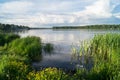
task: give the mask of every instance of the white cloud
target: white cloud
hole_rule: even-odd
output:
[[[87,12],[89,16],[90,13],[90,15],[94,15],[95,17],[102,18],[107,18],[111,17],[111,13],[110,0],[99,0],[97,1],[92,5],[88,6],[87,5],[85,12]]]
[[[120,12],[113,15],[115,16],[115,17],[119,19],[120,19]]]
[[[0,6],[1,13],[3,13],[6,14],[4,13],[15,14],[26,13],[27,12],[32,8],[33,4],[33,3],[25,1],[11,1],[13,2],[8,2],[1,4],[0,3],[1,8]]]
[[[13,1],[0,4],[0,17],[2,17],[0,20],[1,21],[5,23],[10,23],[26,25],[34,27],[38,26],[49,25],[75,25],[88,24],[92,22],[92,21],[96,21],[98,19],[108,19],[113,16],[119,18],[119,14],[114,15],[112,12],[112,11],[117,4],[118,6],[118,2],[119,0],[114,1],[110,0],[73,0],[75,1],[71,0],[56,0],[51,1],[49,0],[21,0],[17,1]]]
[[[108,18],[112,16],[110,2],[110,0],[98,0],[91,5],[85,7],[85,10],[81,11],[77,13],[74,13],[77,15],[81,17],[86,20],[100,18]]]

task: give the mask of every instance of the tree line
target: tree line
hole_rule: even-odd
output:
[[[116,25],[93,25],[79,26],[56,26],[52,28],[54,29],[120,29],[120,24]]]
[[[26,30],[31,29],[27,26],[20,25],[8,24],[4,24],[0,23],[0,31],[13,31],[24,30],[22,29]]]

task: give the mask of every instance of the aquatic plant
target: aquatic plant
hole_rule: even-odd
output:
[[[88,70],[86,79],[93,80],[113,80],[115,76],[119,77],[120,73],[120,49],[119,51],[120,47],[120,34],[106,34],[102,35],[97,35],[90,41],[90,45],[89,46],[85,46],[82,48],[84,48],[83,52],[84,50],[84,54],[88,54],[89,51],[91,57],[93,57],[94,64],[93,68],[89,71]]]
[[[46,43],[45,46],[43,46],[44,51],[50,53],[52,52],[54,48],[53,46],[54,45],[50,43]]]

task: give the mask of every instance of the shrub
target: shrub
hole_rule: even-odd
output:
[[[20,38],[20,36],[16,34],[7,34],[5,37],[6,43],[8,43],[18,38]]]
[[[29,69],[28,65],[27,65],[22,62],[17,61],[10,58],[8,57],[10,56],[5,55],[3,56],[2,57],[0,61],[0,80],[26,80],[26,76],[28,73]]]
[[[0,33],[0,46],[4,46],[5,44],[10,42],[18,38],[20,38],[20,36],[16,34],[8,34]]]
[[[8,49],[9,47],[9,51],[16,53],[16,54],[24,57],[28,57],[30,59],[34,60],[35,57],[41,55],[42,49],[42,47],[40,38],[36,37],[27,37],[25,38],[17,39],[10,43]]]
[[[29,73],[28,78],[28,80],[68,80],[68,76],[62,71],[57,69],[58,68],[47,68],[43,70],[38,72],[34,72],[34,71]]]
[[[5,43],[5,39],[4,34],[1,34],[0,32],[0,46],[3,46]]]

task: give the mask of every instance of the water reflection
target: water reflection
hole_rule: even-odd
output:
[[[56,30],[48,29],[46,30],[30,30],[26,32],[20,33],[19,33],[22,37],[29,36],[37,36],[41,38],[43,43],[52,43],[54,46],[54,52],[53,50],[52,54],[44,54],[43,52],[42,56],[42,60],[38,62],[34,62],[33,65],[34,67],[38,69],[42,66],[43,67],[54,67],[70,69],[72,70],[73,69],[77,66],[78,67],[84,67],[84,66],[89,68],[89,66],[85,64],[80,65],[78,64],[82,64],[78,62],[85,61],[81,59],[87,59],[88,63],[87,64],[91,65],[92,66],[91,64],[88,64],[92,62],[91,61],[89,61],[93,59],[87,58],[79,57],[77,60],[72,57],[73,56],[72,53],[72,48],[74,47],[78,49],[80,48],[80,45],[81,41],[88,40],[89,40],[94,37],[95,34],[99,34],[112,33],[120,33],[120,31],[116,30],[91,30],[85,29],[81,30],[83,29],[73,30]]]

